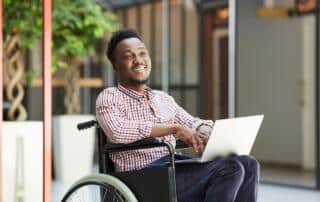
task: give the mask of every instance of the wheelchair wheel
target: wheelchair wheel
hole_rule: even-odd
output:
[[[91,175],[87,177],[81,179],[74,184],[67,192],[63,197],[62,202],[137,202],[136,198],[129,188],[121,181],[117,178],[109,175],[103,174],[97,174],[95,175]]]

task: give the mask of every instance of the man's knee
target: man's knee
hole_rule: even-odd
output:
[[[245,175],[245,170],[243,166],[239,161],[231,159],[227,159],[222,161],[221,162],[221,166],[219,166],[218,171],[217,173],[219,177],[234,176],[239,180],[242,181]]]
[[[239,157],[238,161],[239,159],[243,165],[244,165],[245,169],[246,172],[255,173],[259,173],[260,168],[260,164],[259,164],[258,160],[255,159],[255,157],[247,155],[242,155],[244,156],[239,156]]]

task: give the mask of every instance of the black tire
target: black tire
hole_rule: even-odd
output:
[[[121,181],[117,178],[113,176],[104,174],[94,174],[96,175],[91,175],[83,178],[78,181],[67,191],[62,200],[62,202],[84,202],[82,201],[89,202],[137,202],[136,198],[130,189]]]

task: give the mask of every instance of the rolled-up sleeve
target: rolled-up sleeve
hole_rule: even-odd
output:
[[[96,103],[96,117],[99,124],[107,136],[110,141],[114,143],[118,143],[127,144],[150,136],[153,124],[152,122],[144,121],[136,121],[128,120],[120,109],[120,106],[117,106],[116,104],[106,100],[108,98],[105,96],[99,96]]]
[[[175,123],[177,123],[185,126],[195,131],[196,129],[197,131],[198,127],[204,124],[208,125],[213,126],[213,121],[211,120],[204,120],[197,117],[192,116],[176,103],[172,97],[172,102],[174,106],[175,110]]]

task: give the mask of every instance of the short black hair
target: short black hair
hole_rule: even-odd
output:
[[[110,39],[108,45],[107,51],[107,55],[108,59],[112,62],[112,56],[115,49],[118,43],[125,39],[130,38],[137,38],[140,40],[141,40],[141,36],[140,35],[136,30],[132,29],[122,29],[114,33],[113,34]]]

